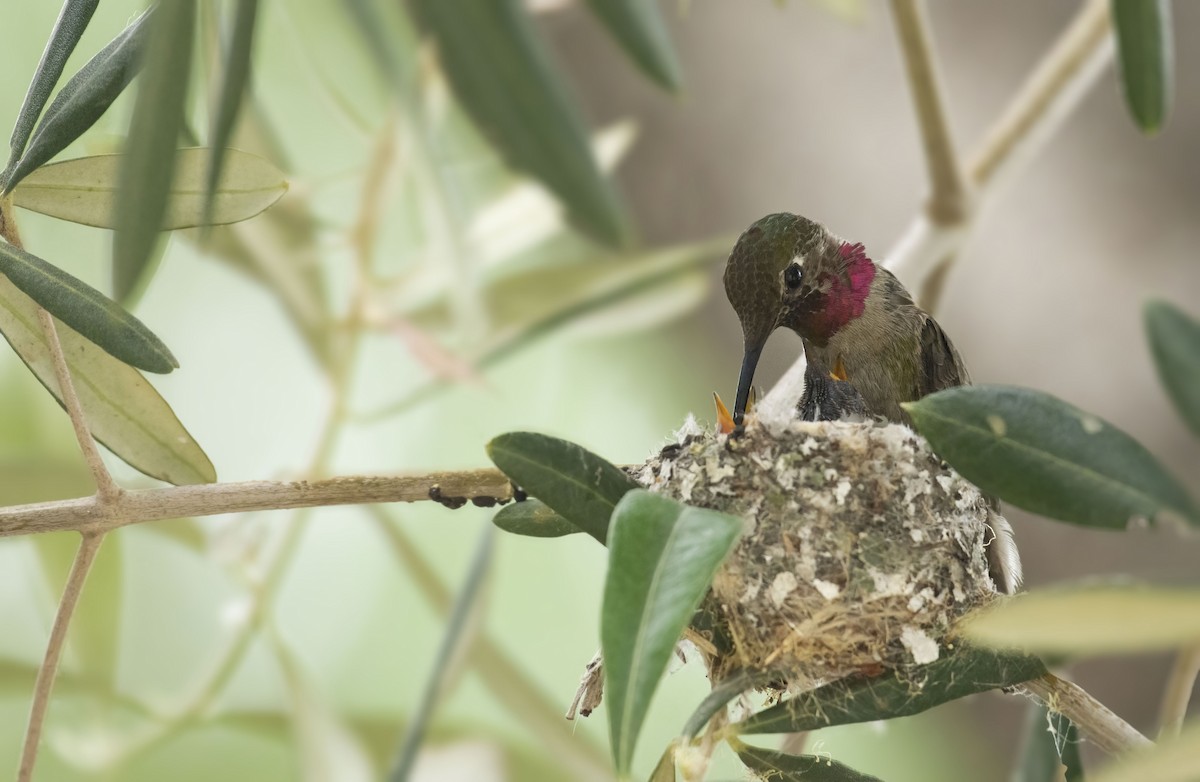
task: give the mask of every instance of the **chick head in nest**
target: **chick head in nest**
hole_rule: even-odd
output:
[[[705,656],[714,683],[736,668],[786,671],[788,682],[830,680],[866,670],[926,664],[938,659],[958,618],[996,598],[984,547],[993,539],[987,502],[978,489],[942,463],[910,428],[896,424],[794,421],[774,428],[751,424],[741,437],[692,433],[647,462],[636,476],[645,487],[689,504],[731,513],[745,519],[745,529],[737,546],[718,573],[701,611],[711,619],[711,627],[692,626],[688,635]]]

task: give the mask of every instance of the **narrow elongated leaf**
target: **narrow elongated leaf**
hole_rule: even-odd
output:
[[[208,148],[179,149],[162,219],[162,230],[174,230],[208,224],[217,225],[233,223],[254,217],[275,203],[287,190],[288,184],[282,173],[268,161],[256,155],[232,149],[225,151],[225,165],[211,204],[205,202],[208,195],[206,179],[212,153]],[[114,228],[119,175],[125,158],[123,154],[107,154],[74,159],[46,165],[26,177],[12,194],[13,202],[20,207],[76,223],[104,228]]]
[[[1144,308],[1144,322],[1159,376],[1178,411],[1196,436],[1200,437],[1200,323],[1166,301],[1150,301]]]
[[[514,534],[533,537],[553,538],[583,532],[581,528],[568,521],[539,500],[530,498],[524,501],[512,503],[500,509],[493,518],[493,523],[502,530]]]
[[[510,165],[539,179],[566,205],[572,223],[597,240],[610,245],[624,244],[628,232],[626,219],[614,188],[602,175],[589,148],[586,130],[572,99],[534,31],[523,0],[465,0],[453,4],[438,0],[415,0],[409,5],[421,25],[436,42],[441,65],[464,107]]]
[[[824,755],[792,755],[772,750],[747,745],[733,738],[730,743],[744,764],[762,779],[777,782],[883,782],[879,778],[859,772]]]
[[[675,753],[677,745],[676,742],[672,742],[664,752],[649,779],[649,782],[676,782],[677,775],[676,772]]]
[[[439,648],[434,669],[425,680],[425,687],[417,710],[407,727],[405,737],[399,749],[388,778],[394,782],[407,782],[435,710],[444,696],[474,638],[471,630],[472,618],[479,614],[481,591],[489,572],[493,547],[494,528],[485,526],[465,582],[457,597]]]
[[[927,665],[904,671],[893,671],[878,677],[862,677],[840,680],[794,696],[755,714],[734,726],[739,733],[785,733],[913,715],[946,702],[984,691],[1010,686],[1045,675],[1045,665],[1037,658],[1009,652],[997,652],[984,648],[960,645],[953,653]]]
[[[184,122],[196,13],[196,0],[160,0],[160,6],[151,22],[143,73],[122,161],[113,240],[113,292],[118,301],[128,299],[141,284],[161,231],[171,184],[177,145]]]
[[[1171,12],[1169,0],[1111,0],[1113,23],[1116,35],[1119,69],[1127,104],[1136,123],[1147,134],[1155,133],[1162,127],[1169,111],[1173,85],[1173,58]]]
[[[149,476],[178,485],[214,482],[216,477],[212,463],[177,418],[170,407],[138,371],[109,354],[67,326],[60,323],[58,332],[78,397],[93,435],[121,459]],[[11,346],[43,385],[61,402],[58,384],[46,339],[37,317],[37,305],[7,279],[0,277],[0,330]]]
[[[82,593],[68,636],[69,644],[78,672],[85,678],[109,688],[114,687],[120,650],[122,609],[124,592],[124,556],[122,535],[110,535],[105,539],[88,574],[87,587]],[[32,536],[49,592],[55,599],[60,595],[80,544],[80,536],[71,532]]]
[[[685,246],[639,254],[622,259],[600,259],[590,262],[524,271],[501,279],[488,286],[484,294],[493,330],[488,344],[498,344],[547,321],[577,329],[580,323],[606,321],[627,330],[654,323],[679,312],[680,308],[670,304],[682,289],[686,294],[685,306],[698,303],[690,283],[695,277],[705,278],[711,261],[728,250],[731,241],[725,237]],[[424,306],[410,310],[407,317],[415,323],[429,328],[450,324],[451,316],[447,300],[440,298]],[[648,309],[653,311],[648,318],[644,313]]]
[[[646,74],[664,88],[673,92],[679,89],[681,81],[678,60],[657,0],[588,0],[589,8],[603,23],[628,54]]]
[[[964,632],[976,642],[997,647],[1020,647],[1039,653],[1090,655],[1164,650],[1200,643],[1200,591],[1123,585],[1098,585],[1061,588],[1030,592],[973,617],[965,626]]]
[[[577,445],[560,439],[534,433],[515,432],[497,436],[487,446],[488,455],[499,469],[531,495],[603,544],[607,541],[610,518],[617,503],[629,490],[637,488],[637,483],[623,471],[597,455]]]
[[[0,243],[0,272],[20,290],[57,318],[118,359],[136,368],[159,373],[167,373],[178,367],[178,363],[167,347],[140,321],[117,304],[83,282],[28,252],[11,245]]]
[[[685,740],[698,736],[713,717],[724,709],[729,702],[752,689],[778,680],[787,674],[782,671],[751,671],[741,670],[727,677],[714,687],[689,718],[680,734]]]
[[[1080,525],[1122,529],[1137,519],[1152,520],[1162,512],[1200,525],[1200,511],[1186,492],[1142,445],[1111,425],[1052,396],[1028,389],[1002,386],[970,386],[939,392],[903,406],[936,452],[964,476],[982,489],[1026,510]]]
[[[141,54],[151,13],[147,10],[82,67],[57,94],[39,123],[26,149],[4,183],[4,194],[8,193],[27,175],[48,161],[92,127],[135,76],[141,64]]]
[[[207,548],[209,539],[199,521],[193,518],[179,518],[147,523],[139,525],[140,529],[181,546],[196,553],[203,553]]]
[[[717,569],[733,546],[742,529],[742,520],[730,515],[681,505],[667,498],[638,489],[625,494],[613,512],[609,544],[610,553],[601,616],[601,640],[612,751],[618,774],[629,772],[636,743],[655,689],[675,646],[712,581]]]
[[[15,166],[25,148],[38,119],[61,75],[67,61],[89,23],[100,0],[65,0],[55,25],[29,87],[10,138],[10,156],[6,169]]]
[[[1061,714],[1051,712],[1042,704],[1030,704],[1028,725],[1024,748],[1019,765],[1012,776],[1013,782],[1084,782],[1082,762],[1080,756],[1078,730],[1070,720]]]
[[[1151,746],[1126,753],[1108,767],[1092,777],[1093,782],[1195,782],[1200,764],[1200,723],[1194,722],[1178,736],[1163,740]]]
[[[258,8],[258,0],[237,0],[232,33],[225,56],[221,89],[209,139],[210,153],[206,176],[205,200],[201,225],[217,225],[213,216],[227,150],[250,78],[251,59]]]
[[[620,261],[621,269],[610,276],[605,275],[592,286],[577,291],[573,285],[535,303],[522,295],[522,301],[529,301],[537,317],[497,330],[485,343],[473,362],[477,368],[484,369],[499,363],[549,335],[561,333],[568,325],[592,319],[593,323],[644,295],[669,294],[669,286],[710,262],[717,247],[728,247],[728,241],[719,240],[652,253],[641,257],[642,264],[639,269]],[[399,400],[366,417],[372,420],[401,412],[422,401],[445,384],[445,380],[435,380],[419,387]],[[533,274],[525,278],[543,290]],[[423,310],[418,318],[437,316]],[[504,288],[512,289],[506,279]],[[486,294],[490,302],[492,293]]]

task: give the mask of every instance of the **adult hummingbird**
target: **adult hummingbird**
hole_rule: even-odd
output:
[[[742,425],[757,363],[769,336],[779,327],[789,328],[801,337],[807,361],[805,396],[799,405],[802,417],[827,420],[839,418],[846,412],[861,412],[903,424],[911,423],[901,404],[943,389],[971,382],[957,350],[935,319],[917,306],[898,278],[869,259],[863,245],[842,240],[819,223],[791,213],[775,213],[759,219],[740,236],[729,257],[723,278],[727,295],[740,320],[744,339],[744,353],[733,415],[734,424]],[[993,513],[995,538],[987,550],[994,580],[999,590],[1012,593],[1020,581],[1020,565],[1007,521]]]

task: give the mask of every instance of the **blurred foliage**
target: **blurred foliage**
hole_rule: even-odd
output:
[[[720,235],[669,247],[640,247],[611,174],[637,137],[632,122],[592,132],[524,1],[357,0],[309,7],[242,0],[107,4],[66,0],[16,116],[0,204],[0,330],[33,376],[58,395],[39,306],[53,314],[93,434],[127,465],[125,484],[215,482],[214,464],[140,370],[165,373],[179,365],[163,340],[119,303],[137,305],[201,371],[169,389],[221,451],[222,472],[319,476],[345,470],[479,461],[463,389],[496,381],[532,396],[548,385],[545,337],[613,336],[650,329],[689,312],[710,292],[710,267],[731,241]],[[487,632],[482,600],[493,549],[486,520],[479,555],[463,567],[461,529],[424,532],[441,553],[435,568],[409,527],[373,510],[378,525],[330,534],[301,510],[284,520],[170,521],[112,534],[101,551],[76,618],[52,707],[39,778],[370,778],[440,761],[480,778],[609,779],[612,766],[588,735],[573,736],[538,687],[563,673],[534,668]],[[658,756],[664,741],[634,756],[639,728],[664,736],[649,703],[677,638],[737,530],[735,520],[635,493],[622,471],[577,445],[532,435],[506,435],[491,442],[491,458],[539,499],[501,512],[495,523],[529,536],[573,525],[614,544],[600,634],[620,693],[610,692],[613,754],[620,774]],[[978,405],[1005,405],[1001,391],[988,398],[926,400],[912,413],[952,464],[982,457],[979,475],[1052,475],[1051,487],[1009,480],[997,492],[1071,520],[1113,527],[1164,508],[1192,520],[1194,502],[1133,439],[1058,401],[1019,392],[999,434]],[[739,730],[804,729],[913,713],[953,698],[1038,675],[1040,660],[967,647],[924,671],[929,687],[912,699],[907,680],[836,683],[747,719]],[[0,499],[10,504],[84,495],[88,486],[61,415],[0,378],[6,404],[0,416]],[[49,616],[71,558],[71,535],[8,542],[0,552],[12,600],[0,649],[0,695],[25,707]],[[1149,133],[1169,114],[1171,65],[1168,3],[1113,2],[1125,94],[1136,122]],[[645,76],[672,92],[686,81],[656,2],[581,2]],[[595,626],[596,573],[528,574],[538,606],[520,605],[505,638],[540,642],[549,612],[570,614],[573,640]],[[1194,426],[1195,323],[1162,307],[1147,314],[1159,370],[1185,418]],[[94,250],[43,260],[60,227],[13,207],[82,226],[111,230],[111,298],[97,289]],[[748,767],[804,778],[870,779],[821,755],[791,756],[733,741]],[[1082,654],[1104,648],[1085,603],[1107,593],[1086,590],[1064,609],[1080,621],[1065,627]],[[679,390],[696,379],[667,377],[643,402],[677,414]],[[1199,747],[1192,730],[1149,762],[1175,769]],[[609,413],[589,411],[592,430],[644,449],[644,433],[614,434]],[[861,1],[822,0],[844,18],[862,18]],[[37,54],[12,47],[10,72],[27,72]],[[216,259],[254,283],[238,287],[210,267]],[[567,404],[585,397],[566,357]],[[364,450],[355,423],[367,420],[379,442]],[[672,701],[689,714],[705,682]],[[41,41],[34,13],[14,38]],[[465,571],[455,607],[443,578]],[[1163,646],[1195,642],[1186,622]],[[143,305],[137,296],[160,275],[162,290]],[[1153,596],[1145,616],[1165,616],[1166,600]],[[673,778],[670,748],[654,779]],[[543,667],[571,668],[565,648]],[[22,249],[16,216],[32,228]],[[2,717],[16,734],[20,708]]]

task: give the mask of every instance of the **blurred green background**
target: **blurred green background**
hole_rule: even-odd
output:
[[[336,3],[263,2],[254,62],[255,104],[277,134],[292,188],[278,208],[310,209],[312,242],[284,259],[291,282],[312,262],[319,293],[339,317],[357,292],[355,231],[373,175],[382,177],[371,279],[373,322],[352,367],[347,420],[322,471],[332,475],[484,467],[483,443],[499,432],[529,428],[570,438],[618,463],[638,462],[662,445],[690,412],[711,421],[711,392],[733,393],[741,335],[718,287],[723,243],[764,213],[789,209],[820,220],[882,256],[919,208],[925,186],[921,151],[890,21],[882,3],[664,3],[685,80],[677,98],[650,85],[580,3],[539,3],[538,26],[594,130],[609,128],[607,152],[631,143],[616,173],[639,239],[621,256],[568,233],[551,199],[507,171],[456,106],[427,51],[407,46],[422,75],[417,103],[398,104],[349,14]],[[372,779],[383,775],[435,661],[444,620],[411,556],[454,592],[493,511],[424,504],[386,509],[408,550],[360,507],[126,527],[108,538],[77,614],[39,760],[38,779]],[[952,277],[939,317],[979,381],[1026,384],[1058,395],[1123,427],[1185,476],[1197,453],[1159,390],[1140,331],[1141,300],[1161,294],[1196,312],[1200,101],[1185,80],[1166,131],[1147,142],[1129,122],[1111,76],[1106,76],[1025,173],[990,204]],[[601,779],[607,744],[604,716],[557,725],[596,646],[605,551],[580,536],[548,541],[499,536],[479,630],[536,685],[514,697],[473,657],[439,707],[416,780]],[[183,235],[175,235],[135,312],[171,346],[183,369],[153,380],[228,482],[307,474],[334,396],[329,378],[273,292]],[[900,721],[819,732],[808,747],[890,780],[1006,780],[1020,731],[1023,703],[991,694]],[[960,150],[979,137],[1078,5],[1055,3],[931,3]],[[483,370],[464,365],[562,291],[523,285],[487,311],[477,298],[502,276],[546,264],[588,270],[651,250],[706,243],[704,265],[628,305],[534,340]],[[15,768],[33,683],[75,539],[67,535],[0,542],[0,768]],[[66,417],[10,351],[0,356],[0,504],[75,497],[91,490]],[[1129,539],[1049,523],[1012,512],[1030,585],[1112,572],[1194,583],[1195,544],[1140,535]],[[1165,670],[1165,660],[1145,657],[1080,665],[1077,681],[1134,725],[1149,730]],[[109,232],[20,213],[26,247],[103,290],[108,288]],[[10,126],[58,9],[54,3],[28,4],[7,19],[0,127]],[[639,746],[637,767],[647,772],[707,688],[695,662],[667,676]],[[68,74],[118,32],[142,4],[111,0],[103,3],[68,68]],[[65,157],[118,148],[133,104],[127,93]],[[1177,3],[1178,72],[1194,72],[1200,7]],[[800,350],[798,339],[775,336],[759,379],[769,386]],[[283,546],[285,561],[256,631],[247,633],[264,571]],[[366,417],[428,384],[440,372],[461,376],[386,417]],[[205,128],[208,79],[195,80],[193,124]],[[740,766],[724,754],[709,778],[742,778]],[[150,484],[114,458],[108,461],[126,487]],[[414,142],[414,115],[433,129],[434,148]],[[233,659],[227,686],[210,691],[215,665]],[[419,304],[425,290],[438,294],[443,317]],[[390,5],[388,33],[412,34]]]

